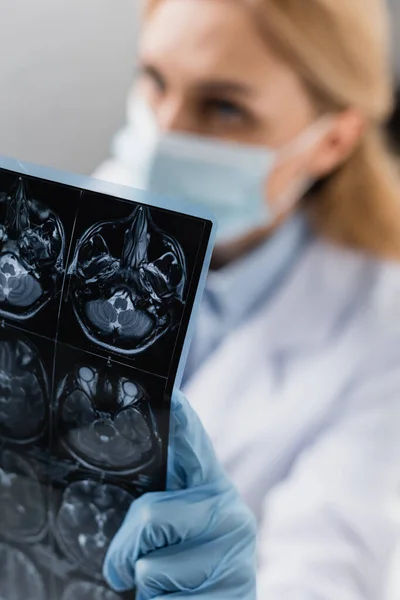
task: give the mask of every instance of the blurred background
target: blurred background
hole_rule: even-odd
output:
[[[32,3],[25,0],[0,0],[1,35],[0,40],[0,154],[44,165],[81,173],[90,173],[107,155],[112,136],[124,121],[125,98],[134,73],[135,49],[137,38],[140,0],[36,0]],[[400,86],[400,0],[388,0],[392,11],[393,37],[393,65]]]
[[[90,173],[106,155],[111,137],[124,120],[125,98],[133,73],[139,6],[138,0],[36,0],[32,2],[25,0],[0,0],[0,20],[1,24],[0,51],[0,154],[40,164],[83,173]]]

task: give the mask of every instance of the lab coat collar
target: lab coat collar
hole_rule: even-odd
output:
[[[232,328],[244,320],[252,313],[260,302],[267,302],[270,294],[286,276],[288,269],[297,261],[299,256],[311,237],[311,231],[306,217],[300,212],[294,215],[269,238],[255,250],[229,265],[215,272],[210,271],[206,286],[206,295],[212,299],[213,306],[217,308],[226,328]]]
[[[367,292],[378,272],[378,263],[362,254],[341,248],[319,238],[315,238],[308,246],[294,268],[290,276],[264,310],[264,317],[260,321],[265,324],[261,327],[264,340],[263,348],[273,351],[303,351],[311,350],[327,341],[344,324],[347,312],[357,303],[362,311],[363,299],[368,296]]]

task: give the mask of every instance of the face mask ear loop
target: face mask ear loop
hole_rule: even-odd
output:
[[[305,176],[302,181],[295,181],[291,183],[288,190],[281,197],[276,203],[276,207],[271,209],[275,220],[280,217],[294,207],[297,201],[299,201],[310,188],[312,186],[313,180],[310,178]]]
[[[327,115],[322,117],[301,133],[294,141],[290,142],[280,150],[277,157],[274,165],[274,169],[283,164],[292,157],[296,156],[306,149],[310,148],[319,142],[325,134],[329,132],[333,121],[333,115]],[[277,202],[275,210],[272,208],[275,220],[277,218],[293,207],[296,202],[309,190],[313,182],[312,178],[305,175],[301,181],[294,181],[290,184],[288,189]]]
[[[320,141],[326,133],[328,133],[331,128],[334,116],[329,114],[321,117],[304,130],[293,140],[289,142],[279,150],[277,150],[277,158],[274,166],[279,166],[288,160],[298,155],[303,151],[311,147]]]

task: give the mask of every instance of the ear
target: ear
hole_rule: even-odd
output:
[[[332,126],[320,143],[317,148],[312,161],[311,168],[312,175],[318,178],[328,174],[341,164],[347,160],[358,144],[366,128],[366,119],[362,113],[355,109],[348,109],[337,114],[332,117]]]

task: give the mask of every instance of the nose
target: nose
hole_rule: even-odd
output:
[[[166,99],[155,109],[155,115],[159,126],[162,131],[167,132],[177,131],[182,132],[190,132],[193,128],[183,101],[179,99]]]

